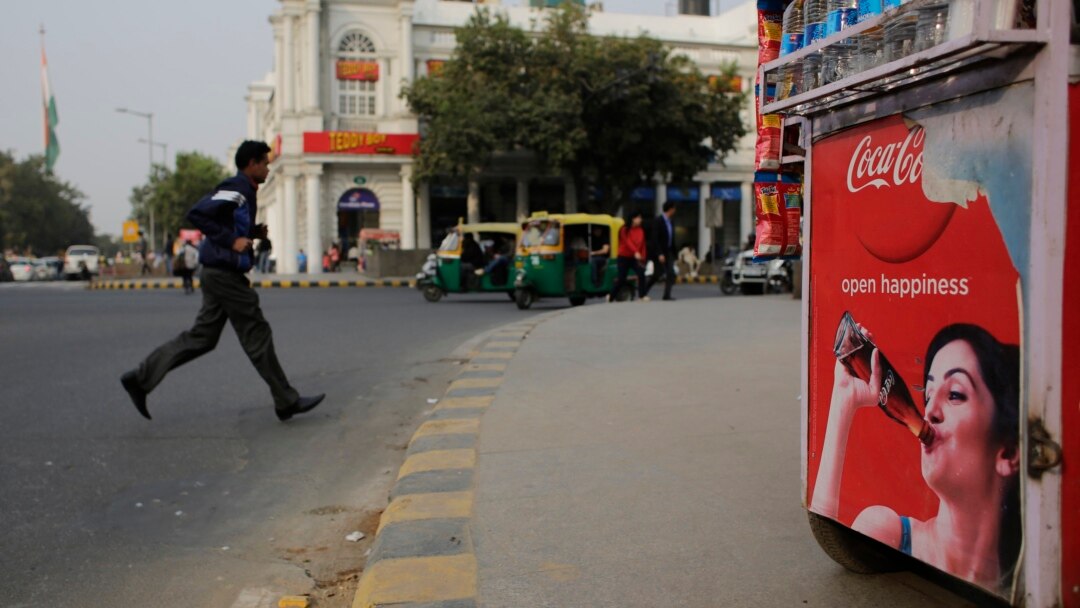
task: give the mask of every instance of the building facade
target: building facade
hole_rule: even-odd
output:
[[[476,7],[470,2],[442,0],[281,0],[281,7],[270,17],[275,43],[274,71],[248,88],[248,137],[272,142],[275,158],[269,179],[260,190],[260,219],[268,224],[279,272],[297,273],[297,253],[302,249],[310,260],[308,272],[320,272],[319,254],[333,243],[355,244],[363,228],[366,235],[392,241],[404,249],[433,247],[445,230],[463,216],[470,221],[513,221],[535,211],[576,212],[575,189],[568,181],[535,173],[531,159],[508,156],[472,183],[445,180],[413,186],[411,149],[419,136],[418,121],[400,95],[403,84],[438,69],[455,49],[455,28],[464,24]],[[738,245],[752,229],[753,138],[748,136],[723,164],[715,163],[686,184],[649,183],[635,191],[629,204],[652,212],[669,199],[678,202],[678,246],[691,245],[701,252]],[[750,89],[756,65],[756,16],[753,0],[717,16],[654,17],[598,12],[591,17],[589,30],[598,35],[637,35],[644,31],[691,58],[706,74],[719,74],[726,64],[736,63],[743,91]],[[532,29],[541,8],[499,6],[498,0],[483,3],[505,12],[517,27]],[[743,117],[752,132],[753,115],[748,105]]]

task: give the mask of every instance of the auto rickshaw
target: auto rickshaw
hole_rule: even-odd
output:
[[[624,225],[624,220],[604,214],[549,214],[541,212],[534,214],[526,221],[515,259],[514,301],[520,309],[527,309],[540,297],[568,297],[572,306],[582,305],[589,297],[604,297],[610,293],[617,275],[616,261],[620,228]],[[615,299],[621,301],[632,299],[634,293],[632,283],[621,288]],[[609,244],[607,254],[593,257],[591,253],[600,250],[603,243]]]
[[[450,230],[437,251],[429,256],[417,278],[417,285],[428,302],[437,302],[445,295],[451,293],[464,293],[505,292],[513,300],[514,285],[511,265],[522,231],[521,225],[514,223],[488,223],[460,224]],[[483,254],[483,267],[479,258],[470,263],[461,259],[470,257],[465,250],[467,240],[473,240]],[[485,266],[494,266],[490,271],[478,276],[476,272]],[[491,264],[499,256],[505,257],[506,263]]]

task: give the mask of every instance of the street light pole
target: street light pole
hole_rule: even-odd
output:
[[[160,142],[152,142],[144,138],[141,138],[137,140],[140,143],[149,143],[154,146],[161,148],[163,151],[163,165],[167,170],[168,166],[168,144]]]
[[[154,145],[153,136],[153,113],[149,113],[141,112],[124,108],[118,108],[115,110],[119,113],[129,114],[148,119],[149,137],[148,141],[149,163],[149,179],[153,178],[153,149]],[[149,209],[150,233],[150,247],[152,251],[156,251],[155,224],[155,217],[153,205],[148,205]]]

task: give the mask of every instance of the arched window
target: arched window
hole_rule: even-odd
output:
[[[377,81],[371,80],[346,80],[338,79],[338,115],[348,117],[364,117],[376,115]],[[337,56],[339,61],[375,61],[376,47],[369,37],[358,31],[352,31],[345,34],[338,45]]]

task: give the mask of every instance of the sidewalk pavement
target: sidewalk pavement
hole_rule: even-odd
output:
[[[852,574],[829,560],[813,539],[800,498],[799,302],[787,296],[720,297],[682,301],[593,305],[542,316],[495,332],[478,349],[444,399],[413,438],[353,607],[400,605],[463,608],[737,606],[863,606],[876,608],[968,605],[963,599],[910,572],[870,576]]]

